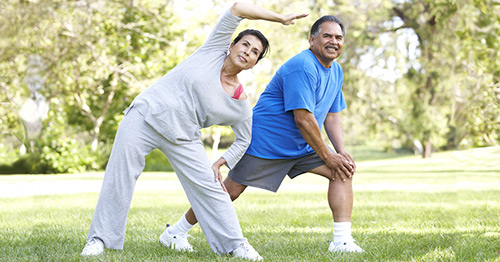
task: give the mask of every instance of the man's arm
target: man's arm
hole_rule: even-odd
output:
[[[345,157],[352,164],[353,168],[353,175],[357,167],[355,166],[354,160],[349,153],[345,150],[343,136],[343,129],[341,117],[340,113],[329,113],[326,118],[324,124],[325,130],[337,153],[338,153]]]
[[[346,159],[339,151],[339,154],[332,152],[326,145],[322,139],[320,130],[314,115],[306,109],[298,109],[293,111],[296,124],[305,140],[315,151],[318,155],[332,171],[332,180],[335,180],[335,173],[344,181],[352,176],[354,172],[354,167],[349,163],[353,159]],[[335,141],[338,145],[339,142],[339,138],[337,134]],[[336,150],[338,150],[337,145],[334,144]],[[342,135],[340,135],[340,141],[342,141]],[[330,133],[335,134],[331,129]],[[341,143],[343,149],[343,142]]]

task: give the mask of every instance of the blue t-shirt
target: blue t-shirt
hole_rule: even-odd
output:
[[[305,109],[313,113],[321,129],[328,113],[340,112],[347,107],[342,92],[343,72],[339,64],[334,61],[331,68],[326,68],[322,65],[311,51],[307,49],[293,57],[281,66],[262,94],[253,110],[252,141],[246,153],[258,157],[268,159],[292,159],[302,157],[315,152],[304,139],[294,120],[293,109]]]

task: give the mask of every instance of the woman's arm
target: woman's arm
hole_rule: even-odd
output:
[[[231,9],[230,9],[232,14],[241,18],[253,20],[263,20],[282,23],[282,24],[287,25],[294,24],[294,20],[304,18],[309,14],[292,14],[284,15],[278,14],[264,8],[247,3],[241,2],[235,2]]]
[[[252,118],[250,115],[248,118],[233,125],[231,127],[235,135],[235,140],[229,149],[224,153],[222,157],[224,158],[229,169],[232,169],[236,164],[243,156],[247,149],[251,141]]]
[[[214,173],[215,181],[219,182],[224,190],[224,191],[228,192],[223,182],[222,176],[220,171],[220,167],[225,164],[231,169],[236,165],[236,164],[242,157],[246,151],[250,143],[251,139],[251,132],[252,118],[251,116],[245,120],[235,124],[231,126],[235,135],[235,140],[231,146],[212,166]]]

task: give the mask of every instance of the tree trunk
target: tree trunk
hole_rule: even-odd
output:
[[[432,150],[432,145],[430,137],[426,139],[424,143],[424,147],[423,154],[422,153],[423,158],[431,158]]]
[[[93,152],[97,151],[98,146],[98,142],[99,142],[98,138],[100,131],[100,127],[102,123],[94,123],[93,134],[91,145],[91,149]]]
[[[212,163],[216,161],[218,158],[218,149],[221,137],[221,131],[220,127],[215,127],[216,131],[213,133],[212,134],[213,143],[212,148],[212,153],[211,157],[212,159]]]

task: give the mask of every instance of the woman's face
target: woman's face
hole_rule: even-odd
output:
[[[250,69],[256,64],[261,53],[263,48],[261,41],[256,37],[252,35],[245,35],[235,44],[231,44],[229,57],[234,64],[242,67],[242,70]]]

